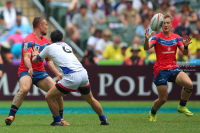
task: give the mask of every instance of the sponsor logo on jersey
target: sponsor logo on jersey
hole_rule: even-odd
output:
[[[24,51],[28,50],[28,43],[24,43]]]

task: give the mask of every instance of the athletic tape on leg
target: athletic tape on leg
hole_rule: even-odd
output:
[[[189,89],[184,87],[184,89],[187,93],[191,93],[193,89]]]

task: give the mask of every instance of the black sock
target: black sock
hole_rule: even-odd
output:
[[[9,117],[10,116],[15,116],[16,112],[17,114],[18,109],[19,108],[14,105],[12,105],[10,109]]]
[[[185,101],[181,99],[180,102],[181,107],[182,106],[186,106],[187,101]]]
[[[157,111],[153,109],[153,106],[151,112],[154,116],[155,115]]]
[[[59,112],[61,120],[63,117],[63,111],[65,110],[60,110]]]

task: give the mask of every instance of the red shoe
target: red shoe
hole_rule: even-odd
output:
[[[14,120],[14,116],[8,116],[5,120],[6,125],[11,125],[11,124]]]

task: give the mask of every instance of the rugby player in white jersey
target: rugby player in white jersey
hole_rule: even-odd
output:
[[[83,67],[74,54],[73,55],[72,49],[69,45],[63,42],[63,35],[59,30],[55,30],[50,34],[52,44],[44,48],[40,54],[38,50],[39,49],[33,48],[32,56],[33,55],[32,61],[35,63],[39,62],[44,59],[48,57],[54,62],[54,64],[59,71],[62,75],[63,76],[58,79],[60,79],[56,85],[48,91],[45,97],[49,107],[53,115],[54,121],[50,124],[53,126],[62,126],[62,124],[60,120],[59,109],[58,105],[55,99],[58,97],[63,96],[71,92],[75,92],[79,90],[83,99],[89,103],[93,109],[98,115],[100,120],[100,124],[103,125],[109,125],[105,115],[99,102],[94,98],[90,89],[90,85],[87,72]]]

